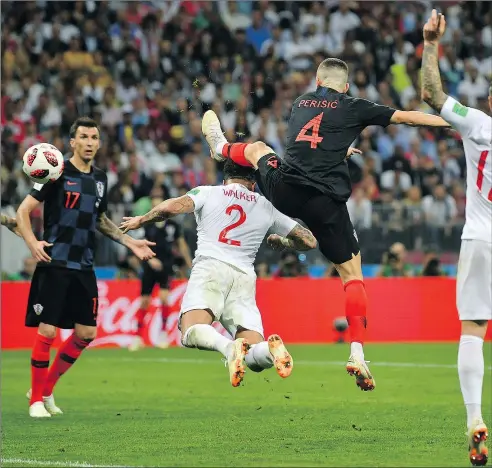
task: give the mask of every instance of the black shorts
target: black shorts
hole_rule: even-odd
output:
[[[160,289],[169,289],[170,285],[170,281],[172,276],[172,266],[167,264],[163,263],[163,268],[160,272],[153,269],[146,263],[144,263],[143,268],[143,272],[141,282],[141,296],[149,296],[151,295],[155,285],[158,284]]]
[[[37,327],[41,322],[64,329],[73,329],[75,324],[90,326],[97,326],[98,300],[98,293],[97,282],[94,271],[82,271],[59,267],[38,267],[35,271],[31,283],[25,321],[26,327]]]
[[[281,161],[274,153],[263,157],[259,160],[256,175],[258,186],[264,195],[278,210],[286,215],[303,221],[317,239],[320,251],[330,261],[335,264],[341,264],[349,260],[360,251],[359,244],[345,202],[338,201],[310,186],[289,184],[285,183],[282,179],[282,174],[280,170]]]

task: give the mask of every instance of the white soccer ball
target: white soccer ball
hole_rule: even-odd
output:
[[[43,184],[56,181],[63,174],[64,164],[64,159],[62,153],[53,145],[46,143],[41,143],[31,147],[24,153],[23,160],[23,171],[33,182]]]

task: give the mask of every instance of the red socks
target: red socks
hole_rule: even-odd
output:
[[[221,153],[224,157],[229,158],[233,161],[239,165],[247,167],[254,167],[251,163],[247,161],[244,154],[246,147],[250,144],[246,143],[226,143],[222,149]]]
[[[367,299],[365,291],[364,282],[360,280],[350,280],[344,286],[346,294],[346,317],[349,328],[350,342],[357,342],[363,344],[365,338],[367,322],[366,314],[367,304]]]
[[[32,393],[30,403],[31,404],[42,400],[44,386],[47,378],[50,358],[50,349],[55,338],[48,338],[42,335],[37,334],[31,357],[31,385]]]
[[[147,311],[146,309],[140,308],[139,308],[136,314],[137,324],[137,335],[141,335],[144,325],[144,321]]]
[[[92,339],[83,340],[79,338],[73,333],[68,340],[63,343],[59,349],[58,353],[48,373],[42,396],[50,396],[53,392],[53,388],[59,379],[75,362],[82,352],[90,343]],[[34,395],[34,388],[33,390],[33,397]]]
[[[167,319],[169,315],[169,306],[166,304],[162,304],[161,307],[162,326],[162,331],[166,331],[166,327]]]

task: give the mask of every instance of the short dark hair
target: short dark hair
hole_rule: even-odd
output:
[[[77,130],[80,127],[96,128],[100,134],[100,130],[98,125],[96,121],[88,116],[83,116],[85,117],[80,117],[74,121],[74,122],[70,128],[69,134],[70,138],[75,138]]]
[[[255,169],[252,167],[241,166],[230,159],[227,159],[224,165],[223,171],[224,175],[224,180],[235,179],[242,179],[247,181],[254,182],[255,180]]]
[[[328,58],[324,60],[323,60],[319,66],[320,67],[327,69],[332,68],[337,68],[343,70],[348,73],[348,67],[347,63],[340,59],[336,58]]]

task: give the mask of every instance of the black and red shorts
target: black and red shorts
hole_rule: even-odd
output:
[[[282,180],[282,174],[279,170],[282,162],[276,154],[270,154],[261,158],[258,163],[258,169],[256,173],[256,179],[259,187],[264,196],[281,212],[288,216],[303,221],[317,239],[320,251],[331,262],[335,264],[341,264],[349,260],[359,252],[359,243],[348,213],[346,202],[336,200],[313,187],[287,183]]]

